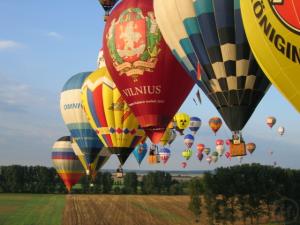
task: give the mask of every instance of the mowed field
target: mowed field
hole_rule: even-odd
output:
[[[59,225],[61,224],[65,203],[65,195],[43,195],[21,194],[0,194],[0,225]]]
[[[66,205],[63,217],[63,225],[191,225],[195,224],[193,215],[187,210],[189,200],[189,196],[148,196],[112,195],[70,195],[66,197]]]

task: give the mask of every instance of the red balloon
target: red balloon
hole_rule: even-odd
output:
[[[158,28],[153,11],[153,0],[124,0],[118,4],[109,17],[105,26],[103,45],[104,57],[109,71],[124,99],[130,107],[144,130],[153,143],[158,143],[164,133],[167,126],[193,87],[194,83],[174,57],[171,51],[166,44]]]
[[[205,145],[203,144],[199,144],[197,145],[197,149],[199,152],[203,152],[203,151],[205,147]]]
[[[224,141],[221,139],[217,139],[216,141],[216,145],[224,145]]]
[[[182,162],[181,165],[182,168],[186,168],[187,164],[186,162]]]
[[[230,146],[229,145],[231,144],[231,140],[230,139],[226,139],[226,145]]]

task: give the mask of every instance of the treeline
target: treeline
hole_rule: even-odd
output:
[[[199,221],[208,224],[234,224],[238,221],[243,221],[244,224],[265,224],[269,223],[286,224],[300,224],[299,217],[300,195],[300,171],[270,166],[263,166],[255,163],[251,165],[244,165],[227,168],[219,168],[213,173],[206,173],[202,179],[195,178],[190,181],[189,192],[191,198],[189,208],[195,215],[198,221],[201,214],[205,210],[207,216],[205,221]]]

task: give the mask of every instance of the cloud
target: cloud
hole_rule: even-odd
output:
[[[63,38],[64,37],[60,34],[56,32],[52,31],[50,32],[49,33],[48,31],[47,36],[55,39],[59,39],[59,40]]]
[[[23,45],[15,41],[11,40],[0,40],[0,50],[9,49],[18,48],[22,46]]]

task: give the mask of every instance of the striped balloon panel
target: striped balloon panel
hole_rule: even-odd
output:
[[[77,74],[70,78],[65,84],[61,93],[60,104],[61,112],[64,120],[73,138],[77,143],[81,151],[86,165],[90,164],[94,162],[99,152],[103,146],[97,135],[90,125],[83,109],[81,97],[81,88],[83,83],[86,78],[91,72],[88,72]]]
[[[190,69],[190,74],[195,80],[198,61],[201,65],[201,82],[196,82],[216,107],[223,117],[226,123],[231,130],[241,130],[244,126],[269,87],[270,83],[258,66],[251,52],[247,41],[242,23],[239,2],[239,0],[170,0],[166,1],[154,0],[154,5],[156,17],[162,33],[169,46],[177,56],[185,68],[188,64],[183,59],[189,59],[189,65],[193,65],[193,70]]]
[[[82,98],[86,113],[91,125],[97,133],[99,137],[106,147],[122,147],[133,148],[143,140],[145,135],[144,131],[140,128],[138,123],[131,110],[122,98],[120,93],[110,76],[106,68],[103,67],[91,74],[86,80],[82,89]]]
[[[71,144],[71,140],[70,136],[65,136],[56,141],[53,146],[52,151],[52,161],[55,168],[57,172],[60,176],[64,182],[68,190],[76,183],[77,183],[79,179],[83,174],[84,176],[84,171],[82,166],[78,158],[75,154],[72,148]]]

